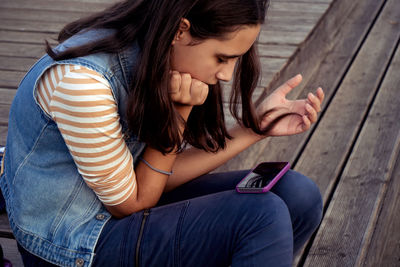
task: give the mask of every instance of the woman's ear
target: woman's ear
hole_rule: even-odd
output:
[[[173,45],[177,42],[181,42],[186,43],[191,41],[190,28],[190,23],[186,18],[182,18],[180,23],[179,28],[175,35],[174,40],[173,38],[172,45]]]

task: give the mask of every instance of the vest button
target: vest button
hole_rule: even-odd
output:
[[[84,264],[84,260],[80,258],[78,258],[78,260],[77,258],[75,262],[77,267],[82,267]]]
[[[97,214],[96,217],[97,220],[104,220],[105,216],[104,214]]]

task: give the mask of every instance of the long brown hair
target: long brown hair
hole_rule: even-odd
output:
[[[194,106],[186,124],[183,141],[177,125],[181,122],[168,93],[169,81],[171,43],[178,28],[182,17],[189,20],[191,25],[190,32],[193,37],[199,41],[211,38],[219,38],[243,25],[254,25],[264,23],[269,0],[128,0],[116,4],[105,10],[89,17],[80,19],[65,26],[59,34],[57,41],[61,42],[83,30],[98,29],[115,29],[114,34],[97,41],[71,48],[56,54],[47,43],[47,52],[54,60],[59,60],[83,56],[100,52],[117,53],[137,41],[141,49],[141,54],[129,90],[127,115],[129,129],[142,141],[163,152],[169,152],[176,147],[182,148],[183,144],[188,143],[193,146],[208,151],[215,151],[226,146],[226,138],[230,138],[225,125],[223,108],[221,87],[219,83],[210,86],[209,94],[204,104],[200,106]],[[233,87],[230,104],[230,110],[239,123],[259,134],[266,133],[260,129],[251,97],[257,85],[260,73],[260,65],[254,44],[238,61],[233,82]],[[238,106],[241,99],[242,105],[241,115],[239,115]]]

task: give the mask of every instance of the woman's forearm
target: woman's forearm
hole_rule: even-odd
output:
[[[133,193],[123,202],[114,206],[105,205],[109,212],[115,217],[122,218],[138,211],[148,208],[154,207],[158,202],[160,197],[163,192],[169,176],[167,173],[171,171],[174,162],[176,157],[176,153],[164,154],[154,149],[147,147],[142,156],[142,157],[147,163],[147,164],[141,160],[137,164],[134,171],[136,180],[136,186]]]
[[[226,148],[215,153],[207,152],[193,147],[186,150],[179,154],[176,159],[173,166],[173,173],[168,180],[164,191],[168,191],[199,176],[209,172],[220,166],[247,148],[251,145],[264,138],[264,137],[256,134],[250,129],[239,127],[241,126],[236,126],[230,130],[230,135],[234,138],[227,141]]]

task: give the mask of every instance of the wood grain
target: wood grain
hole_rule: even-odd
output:
[[[371,237],[374,230],[380,209],[394,165],[398,158],[400,126],[396,114],[400,114],[400,95],[397,90],[400,85],[400,77],[397,72],[400,62],[400,48],[397,53],[381,87],[347,164],[325,216],[307,259],[305,266],[359,266],[370,243]]]
[[[103,2],[99,2],[95,1],[91,3],[87,1],[69,1],[59,0],[55,3],[54,1],[50,0],[35,0],[33,5],[31,0],[20,0],[16,1],[12,0],[2,0],[0,3],[0,8],[5,8],[24,9],[28,8],[31,10],[61,11],[76,12],[91,12],[104,9],[114,2],[114,1]]]
[[[363,122],[363,118],[367,115],[369,105],[372,104],[374,96],[385,73],[385,69],[390,62],[391,57],[395,50],[397,42],[400,37],[400,24],[394,25],[388,22],[392,20],[400,20],[400,6],[387,5],[379,17],[347,73],[339,88],[334,95],[320,123],[308,143],[306,148],[302,153],[296,166],[296,170],[305,173],[314,179],[317,183],[324,197],[325,203],[329,196],[341,169],[345,163],[346,157],[357,137],[357,134]]]
[[[2,56],[15,57],[20,57],[33,58],[37,59],[41,57],[45,52],[45,46],[42,44],[20,44],[16,45],[13,43],[2,43],[0,47],[0,55]]]
[[[17,88],[20,81],[21,81],[25,74],[25,72],[16,71],[0,70],[0,87],[5,88]]]
[[[37,44],[39,44],[44,46],[46,40],[53,45],[57,43],[56,41],[57,35],[56,33],[44,33],[30,32],[12,31],[4,30],[0,30],[0,39],[1,45],[5,44],[6,43],[14,43],[14,45],[19,45],[15,43]]]
[[[4,126],[0,125],[0,146],[5,146],[6,142],[7,132],[7,126]]]
[[[351,63],[352,59],[368,30],[384,1],[369,0],[356,2],[341,0],[334,3],[324,16],[321,24],[317,25],[312,34],[298,49],[281,70],[268,85],[266,90],[261,94],[260,98],[264,98],[272,89],[277,87],[291,77],[301,72],[303,76],[303,83],[289,94],[288,99],[294,99],[305,96],[310,90],[314,90],[319,86],[323,86],[327,101],[333,96],[336,86],[340,83],[341,77]],[[217,170],[222,171],[232,169],[240,169],[252,167],[256,162],[284,160],[293,162],[298,156],[304,143],[311,132],[305,134],[287,137],[269,138],[249,148]],[[351,12],[352,16],[345,16]]]
[[[370,245],[365,253],[365,258],[360,260],[360,266],[400,266],[400,218],[399,214],[400,200],[400,157],[397,155],[397,162],[393,171],[389,182],[387,186],[387,191],[380,211],[378,220],[375,227]]]
[[[15,240],[3,238],[0,238],[0,244],[2,245],[4,252],[4,257],[11,261],[13,267],[22,267],[24,266],[22,260],[22,259],[18,251],[17,244]]]

